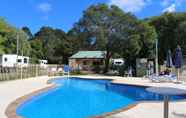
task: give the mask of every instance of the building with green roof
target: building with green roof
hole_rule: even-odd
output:
[[[99,66],[103,66],[104,64],[105,57],[106,53],[106,51],[80,51],[70,57],[69,60],[69,66],[73,69],[83,70],[88,71],[92,71],[94,67]]]

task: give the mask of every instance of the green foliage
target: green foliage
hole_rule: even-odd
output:
[[[22,27],[22,29],[26,34],[29,40],[33,38],[33,36],[29,28],[27,27]]]
[[[36,39],[32,40],[30,40],[31,50],[31,51],[30,55],[32,59],[31,62],[34,63],[38,63],[39,61],[39,59],[45,59],[45,55],[44,57],[42,42],[40,40]]]
[[[0,54],[3,54],[5,50],[4,44],[5,40],[5,38],[0,35]]]
[[[107,51],[106,60],[106,65],[105,72],[107,72],[109,63],[109,60],[112,55],[119,55],[123,58],[130,60],[129,62],[134,63],[132,61],[136,59],[136,57],[148,57],[152,54],[153,50],[153,46],[155,42],[156,37],[156,33],[154,28],[147,23],[143,22],[145,21],[140,21],[134,16],[129,13],[124,12],[116,6],[113,6],[109,7],[108,5],[104,4],[100,4],[96,5],[93,5],[88,8],[84,13],[82,18],[75,25],[71,32],[81,44],[79,45],[79,49],[101,50],[105,50]]]
[[[28,41],[27,42],[27,37],[25,33],[21,30],[15,28],[6,23],[6,21],[4,21],[1,17],[0,20],[0,52],[1,54],[5,53],[10,54],[16,54],[16,50],[17,40],[18,38],[19,46],[19,54],[20,56],[23,52],[23,55],[29,56],[30,52],[30,45]]]
[[[46,59],[50,62],[49,63],[59,64],[64,63],[68,63],[68,58],[72,53],[71,41],[68,39],[67,38],[66,33],[61,30],[57,29],[53,29],[49,27],[42,27],[39,32],[36,33],[34,38],[35,39],[31,40],[32,52],[32,57],[40,59]]]
[[[137,45],[137,41],[136,38],[140,37],[132,34],[134,33],[130,30],[134,28],[136,21],[137,23],[137,18],[132,15],[128,13],[123,12],[122,10],[115,6],[113,6],[109,7],[108,5],[104,4],[100,4],[96,5],[93,5],[88,8],[84,13],[82,18],[75,25],[71,32],[73,32],[73,34],[76,38],[81,44],[79,45],[79,49],[100,50],[105,50],[107,51],[106,60],[106,65],[105,72],[107,72],[110,58],[114,53],[118,53],[118,49],[119,49],[124,46],[128,43],[131,44],[131,48],[124,52],[130,53],[134,53],[134,54],[139,52],[139,46]],[[122,41],[122,45],[119,45],[118,42]]]
[[[127,64],[125,67],[121,67],[121,73],[130,66],[135,67],[135,62],[136,58],[154,58],[155,39],[158,38],[159,40],[159,61],[161,65],[166,57],[167,50],[169,49],[173,52],[177,45],[182,46],[183,54],[186,55],[186,13],[165,13],[160,16],[153,17],[148,19],[142,20],[137,19],[134,15],[125,12],[116,6],[109,6],[105,4],[98,4],[96,5],[91,5],[88,9],[84,11],[83,15],[77,23],[75,23],[73,28],[67,33],[59,29],[54,29],[50,27],[42,27],[34,36],[28,27],[23,27],[22,30],[16,28],[8,24],[4,19],[0,18],[0,54],[7,53],[16,53],[17,38],[19,43],[19,55],[23,54],[31,57],[31,58],[34,63],[38,63],[38,59],[47,59],[49,63],[56,64],[67,64],[70,56],[80,50],[107,50],[105,65],[106,63],[105,72],[109,69],[109,60],[111,56],[115,58],[124,58]]]
[[[186,41],[185,36],[185,27],[186,17],[186,13],[165,13],[160,16],[153,17],[149,19],[146,20],[149,24],[155,27],[158,37],[157,37],[159,41],[159,60],[160,64],[163,64],[163,62],[166,58],[166,54],[169,48],[173,53],[178,45],[180,45],[184,51],[186,48],[186,44],[185,46]],[[185,51],[182,52],[185,54]]]
[[[146,68],[141,68],[137,70],[137,75],[136,73],[137,77],[144,77],[146,74]]]
[[[78,70],[70,72],[70,75],[87,75],[87,74],[82,72]]]
[[[3,18],[0,18],[0,34],[4,36],[5,34],[12,31],[11,25],[10,27]]]

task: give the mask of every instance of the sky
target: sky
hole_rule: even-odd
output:
[[[161,14],[165,12],[186,12],[186,0],[1,0],[0,9],[0,17],[2,17],[10,24],[18,28],[25,26],[29,27],[33,33],[35,33],[43,26],[50,26],[54,28],[59,28],[67,32],[73,27],[74,23],[75,23],[82,17],[83,11],[87,9],[91,4],[105,3],[109,5],[113,5],[112,4],[116,5],[126,12],[130,12],[137,16],[140,19],[146,18],[152,16],[156,16]]]

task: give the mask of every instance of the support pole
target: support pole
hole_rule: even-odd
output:
[[[180,77],[180,69],[179,68],[175,69],[177,70],[177,81],[179,81]]]
[[[24,63],[23,53],[23,49],[22,48],[22,52],[21,63],[21,79],[23,79],[23,68],[22,67]]]
[[[156,74],[158,77],[159,73],[158,60],[158,39],[156,39],[156,56],[155,60],[156,68]]]
[[[16,78],[19,79],[19,71],[18,73],[19,69],[18,66],[18,62],[19,48],[19,35],[17,31],[16,38],[16,52],[17,56],[16,59],[16,66],[15,64],[16,68]]]
[[[165,95],[167,96],[164,96],[164,118],[168,118],[169,112],[169,96]]]

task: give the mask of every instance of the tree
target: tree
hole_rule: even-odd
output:
[[[154,27],[149,25],[149,24],[143,21],[140,21],[138,26],[137,24],[137,33],[138,33],[140,37],[139,41],[140,41],[139,43],[140,47],[141,47],[139,52],[138,57],[145,58],[155,58],[155,39],[157,38],[157,34]]]
[[[0,53],[16,54],[16,50],[17,36],[19,37],[19,55],[23,53],[24,55],[29,56],[30,46],[28,40],[27,42],[27,37],[25,33],[21,30],[20,29],[16,29],[16,28],[8,24],[7,24],[5,20],[0,18]]]
[[[4,38],[6,37],[2,37],[0,34],[0,54],[2,54],[6,51],[5,50],[4,44],[6,39]]]
[[[88,8],[84,13],[82,18],[80,19],[78,23],[76,23],[73,29],[77,38],[81,43],[81,47],[84,49],[93,50],[105,50],[107,51],[105,65],[105,72],[109,71],[108,70],[109,60],[111,56],[113,39],[112,40],[112,35],[116,32],[117,28],[118,22],[123,14],[122,10],[115,6],[113,6],[109,7],[108,5],[104,4],[99,4],[97,5],[93,5]]]
[[[53,63],[57,64],[68,63],[68,58],[70,54],[71,56],[71,48],[70,41],[68,40],[65,32],[59,29],[55,29],[48,27],[42,27],[39,32],[36,33],[34,39],[31,41],[35,43],[32,43],[33,51],[36,52],[38,50],[42,50],[43,56],[42,58],[47,59],[48,59],[49,63]],[[38,43],[43,47],[34,46],[38,44]],[[36,56],[34,57],[41,58],[41,57],[36,54]]]
[[[3,18],[0,18],[0,54],[6,53],[5,52],[6,47],[4,45],[7,39],[7,34],[12,31],[12,29],[6,22]]]
[[[179,24],[175,30],[175,38],[177,39],[175,39],[182,48],[182,51],[185,55],[186,53],[185,54],[186,50],[186,20],[184,21],[179,23]]]
[[[184,35],[185,29],[184,31],[184,26],[182,26],[186,20],[186,13],[165,13],[160,16],[153,17],[145,20],[151,25],[155,27],[157,33],[159,44],[159,60],[160,64],[163,64],[165,59],[166,59],[166,54],[169,49],[172,51],[174,51],[176,49],[177,45],[181,45],[181,46],[184,50],[186,47],[184,44],[185,44],[185,38],[183,37]]]
[[[132,19],[125,20],[127,19],[123,17],[123,20],[121,20],[120,25],[117,30],[118,30],[113,38],[114,38],[117,43],[115,43],[116,45],[112,48],[117,50],[115,51],[119,53],[123,59],[125,59],[126,64],[125,62],[124,68],[123,66],[122,69],[126,69],[130,67],[132,67],[134,71],[136,67],[136,58],[152,58],[156,36],[156,33],[154,28],[146,23],[142,21],[136,19],[130,20]],[[135,75],[135,70],[134,73]],[[125,73],[120,73],[123,74]],[[124,72],[123,70],[122,72]]]
[[[46,56],[44,56],[42,42],[40,40],[36,39],[32,40],[30,40],[31,50],[31,55],[30,53],[31,58],[31,62],[34,63],[38,63],[39,61],[37,60],[42,59],[46,59]]]
[[[22,27],[22,29],[27,35],[29,40],[33,38],[33,35],[28,27],[24,26],[26,27]]]
[[[11,54],[15,54],[17,53],[17,39],[19,44],[18,45],[19,46],[18,49],[18,54],[21,55],[29,56],[30,52],[30,45],[27,38],[26,34],[21,30],[17,29],[14,29],[14,31],[8,33],[6,37],[7,38],[4,43],[5,48],[6,46],[5,51],[5,53]]]
[[[88,8],[84,13],[82,18],[75,25],[71,32],[72,32],[73,36],[74,34],[81,43],[80,47],[83,47],[83,49],[100,50],[105,50],[107,51],[105,64],[105,72],[109,71],[108,70],[110,57],[115,53],[119,54],[124,58],[128,60],[132,59],[133,61],[138,56],[147,56],[146,52],[150,52],[151,49],[152,51],[152,45],[154,44],[155,34],[156,34],[154,29],[146,23],[139,21],[136,17],[129,13],[124,12],[116,6],[109,6],[105,4],[99,4],[97,5],[93,5]]]
[[[14,29],[8,24],[7,23],[4,19],[0,17],[0,35],[5,36],[5,34],[12,31]]]

